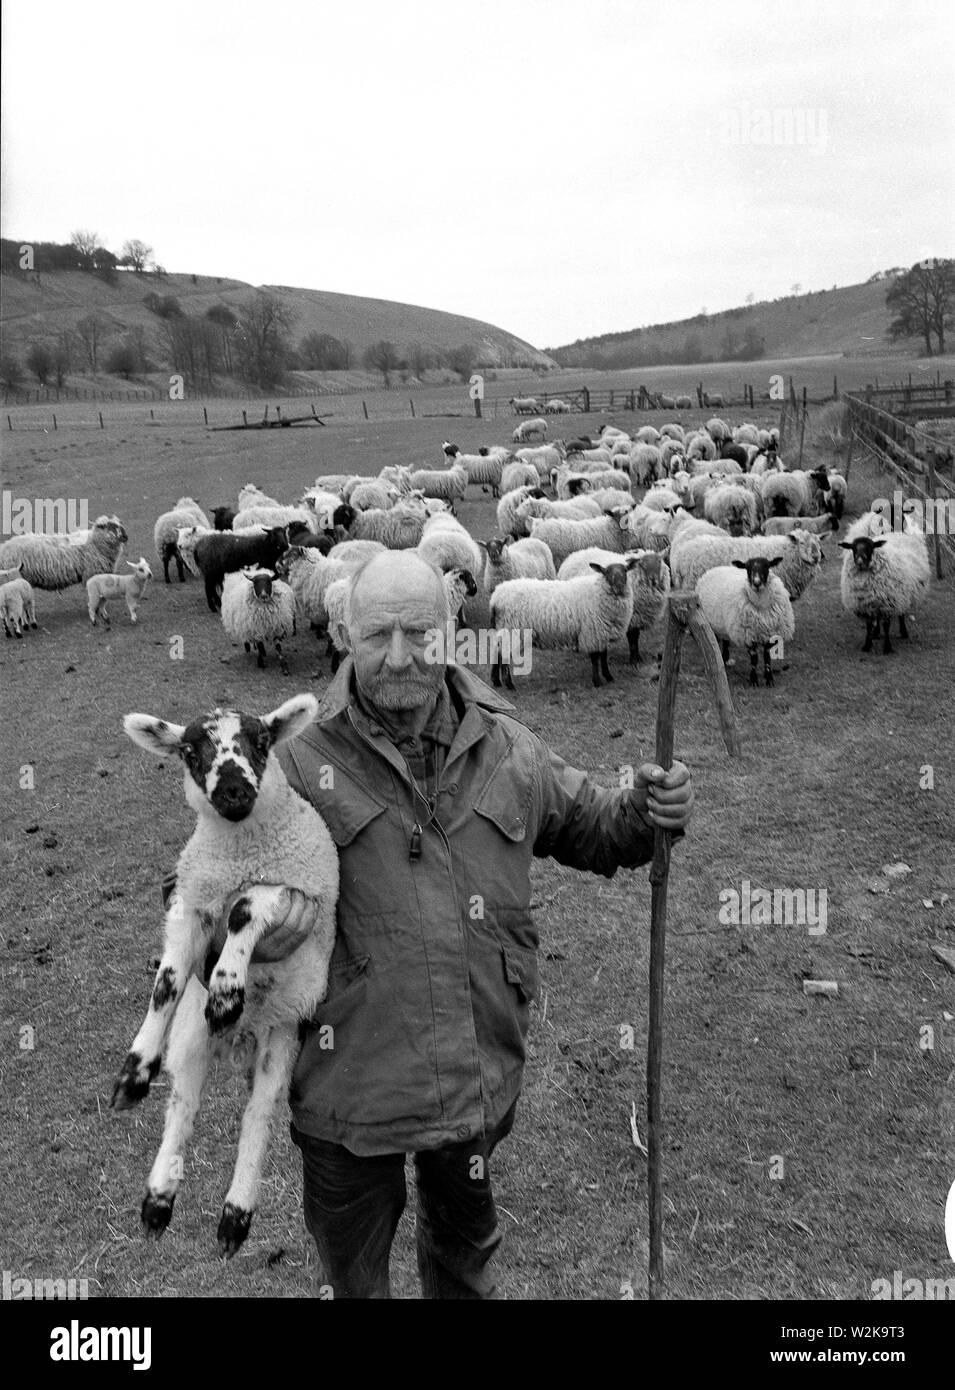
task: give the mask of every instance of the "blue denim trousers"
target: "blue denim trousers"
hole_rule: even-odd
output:
[[[302,1152],[305,1222],[314,1239],[333,1298],[391,1298],[389,1262],[393,1238],[406,1203],[405,1154],[398,1153],[367,1157],[355,1155],[344,1146],[302,1134],[291,1126],[292,1139]],[[512,1129],[516,1101],[498,1125],[480,1137],[450,1146],[414,1154],[417,1192],[416,1225],[417,1260],[424,1298],[447,1299],[492,1299],[497,1295],[492,1258],[502,1239],[491,1187],[489,1160],[495,1146]]]

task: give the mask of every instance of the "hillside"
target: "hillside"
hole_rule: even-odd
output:
[[[234,279],[183,274],[156,275],[117,271],[112,284],[89,272],[55,270],[35,274],[11,270],[0,275],[0,334],[3,351],[22,357],[30,342],[51,342],[63,329],[72,329],[85,316],[95,313],[109,324],[106,337],[119,336],[136,327],[154,333],[158,320],[142,303],[149,292],[177,298],[186,314],[203,315],[212,306],[221,303],[240,310],[258,288]],[[409,343],[419,342],[440,352],[468,343],[476,345],[479,359],[489,365],[549,366],[551,360],[529,344],[503,329],[477,320],[419,306],[325,291],[279,286],[263,286],[273,291],[296,315],[290,332],[295,342],[311,331],[349,341],[359,357],[365,348],[379,339],[393,340],[402,352]]]
[[[755,357],[786,358],[845,353],[856,355],[891,351],[896,356],[902,348],[919,349],[919,339],[891,346],[885,336],[891,316],[884,305],[890,280],[883,280],[791,296],[671,323],[593,337],[547,351],[565,366],[623,367],[694,361],[751,360]],[[743,353],[747,336],[751,343],[762,343],[763,353]]]

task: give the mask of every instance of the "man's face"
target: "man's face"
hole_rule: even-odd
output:
[[[361,576],[354,593],[347,642],[355,663],[356,680],[366,697],[382,711],[409,710],[432,704],[443,682],[446,665],[434,661],[433,629],[444,627],[447,611],[443,588],[431,569],[418,559],[397,551],[380,561],[375,559]]]

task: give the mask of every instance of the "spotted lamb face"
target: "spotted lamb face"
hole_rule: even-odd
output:
[[[130,739],[157,756],[177,752],[184,764],[186,801],[199,814],[208,814],[209,809],[227,821],[235,823],[245,820],[251,813],[267,778],[271,747],[301,732],[315,717],[318,705],[313,695],[303,694],[290,699],[270,714],[261,717],[232,710],[216,710],[183,726],[141,714],[126,715],[123,726]]]

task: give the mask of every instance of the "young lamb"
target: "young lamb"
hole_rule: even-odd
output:
[[[175,560],[179,581],[185,582],[185,569],[182,557],[178,549],[178,534],[184,528],[199,526],[210,530],[209,519],[194,500],[187,496],[179,499],[174,508],[160,515],[154,526],[154,545],[156,556],[162,565],[165,583],[170,583],[168,568],[170,560]]]
[[[245,533],[214,532],[199,539],[195,547],[195,558],[204,579],[206,599],[210,611],[217,612],[221,609],[220,597],[225,576],[249,566],[271,569],[288,547],[287,530],[283,527],[274,527],[261,532],[250,531]]]
[[[787,536],[773,536],[731,537],[727,535],[699,535],[680,544],[671,541],[671,570],[675,588],[695,588],[701,576],[712,568],[730,566],[734,561],[752,558],[781,559],[779,576],[792,600],[798,599],[815,578],[823,561],[823,549],[819,538],[799,529]]]
[[[580,519],[562,518],[531,520],[529,524],[531,537],[544,542],[551,551],[557,569],[572,552],[594,546],[622,554],[625,548],[625,539],[621,526],[621,518],[627,514],[624,508],[615,508],[600,516]]]
[[[848,552],[844,557],[841,578],[841,595],[843,608],[866,621],[866,636],[862,651],[869,652],[881,628],[883,637],[883,655],[893,651],[890,636],[891,618],[898,617],[900,638],[908,639],[906,615],[912,613],[929,587],[930,568],[925,535],[920,532],[891,532],[888,536],[859,533],[875,514],[868,513],[854,524],[854,533],[839,545]]]
[[[797,517],[777,516],[766,518],[762,524],[763,535],[790,535],[796,528],[801,529],[811,534],[822,535],[839,531],[839,521],[833,513],[827,511],[815,517]]]
[[[329,963],[334,944],[339,877],[337,853],[329,831],[313,805],[294,792],[270,750],[303,731],[317,716],[318,702],[311,694],[300,694],[261,717],[221,708],[184,726],[141,713],[124,718],[125,733],[142,748],[162,758],[175,753],[183,759],[185,796],[198,821],[177,862],[175,888],[167,904],[163,948],[148,1011],[123,1066],[111,1102],[116,1111],[131,1107],[147,1095],[163,1054],[172,1080],[162,1141],[150,1174],[140,1216],[147,1232],[159,1237],[169,1224],[209,1062],[218,1054],[229,1056],[242,1036],[252,1039],[254,1075],[242,1125],[236,1164],[218,1226],[219,1253],[230,1258],[244,1242],[252,1220],[273,1110],[286,1094],[298,1049],[300,1021],[309,1019],[326,995]],[[297,890],[321,904],[315,925],[306,940],[284,959],[252,964],[252,951],[273,917],[287,909],[289,891]],[[216,922],[228,909],[228,936],[219,956],[212,940]]]
[[[233,642],[243,644],[246,653],[257,652],[257,667],[264,669],[266,662],[266,643],[274,645],[282,675],[290,674],[281,643],[296,631],[296,601],[290,585],[275,576],[271,569],[250,567],[225,575],[220,616],[224,630]]]
[[[447,513],[442,513],[427,519],[416,551],[443,573],[456,568],[465,569],[476,575],[481,572],[483,556],[476,542],[462,525]]]
[[[127,533],[117,516],[99,516],[80,544],[67,537],[56,537],[33,533],[15,536],[0,544],[0,569],[20,567],[21,576],[36,588],[57,591],[75,584],[85,583],[92,575],[112,572],[128,539]]]
[[[142,556],[137,563],[125,561],[134,573],[128,575],[106,574],[93,575],[87,582],[87,599],[90,622],[95,628],[98,618],[102,617],[104,626],[108,629],[111,625],[106,604],[108,599],[122,597],[125,601],[132,624],[137,622],[138,607],[147,583],[152,574],[149,564]]]
[[[590,656],[593,686],[599,687],[601,673],[607,682],[613,681],[608,662],[608,647],[628,630],[633,608],[633,598],[627,574],[638,563],[635,557],[624,558],[622,553],[619,560],[606,566],[593,562],[589,568],[597,573],[566,580],[516,579],[502,583],[494,590],[490,600],[491,619],[497,632],[495,661],[492,667],[492,684],[514,689],[510,663],[504,660],[504,630],[513,633],[531,630],[536,647],[585,651]]]
[[[707,520],[725,530],[732,536],[752,535],[756,532],[758,524],[756,497],[748,489],[730,482],[718,484],[706,492],[704,499],[704,515]]]
[[[631,666],[640,662],[639,640],[641,631],[654,625],[662,615],[671,586],[670,573],[663,554],[654,550],[625,551],[624,559],[636,558],[638,564],[629,571],[629,581],[633,602],[633,609],[627,632]],[[614,553],[594,547],[573,554],[563,563],[557,576],[562,581],[586,574],[592,562],[607,565],[620,562]]]
[[[486,552],[483,574],[483,583],[486,594],[490,595],[499,584],[517,578],[553,579],[557,577],[551,552],[542,541],[531,538],[515,540],[511,537],[494,536],[486,542],[479,541],[478,545]]]
[[[512,439],[514,443],[525,443],[534,436],[539,436],[542,441],[546,438],[547,428],[547,420],[538,417],[523,421],[513,430]]]
[[[791,640],[795,629],[791,600],[784,584],[770,571],[782,563],[782,556],[768,558],[761,556],[735,561],[730,565],[713,568],[701,577],[696,587],[702,613],[721,642],[724,662],[728,659],[730,643],[746,647],[750,657],[749,685],[758,686],[758,649],[762,647],[765,686],[772,686],[774,682],[771,660],[771,647],[778,639]]]
[[[0,572],[0,616],[6,637],[22,638],[24,629],[29,626],[36,630],[37,626],[35,612],[35,595],[32,587],[23,577],[16,577],[16,570]],[[4,579],[4,573],[13,577]]]
[[[566,450],[562,441],[559,440],[550,445],[546,444],[518,449],[515,454],[516,460],[533,465],[537,472],[539,482],[550,477],[551,470],[566,459]]]

